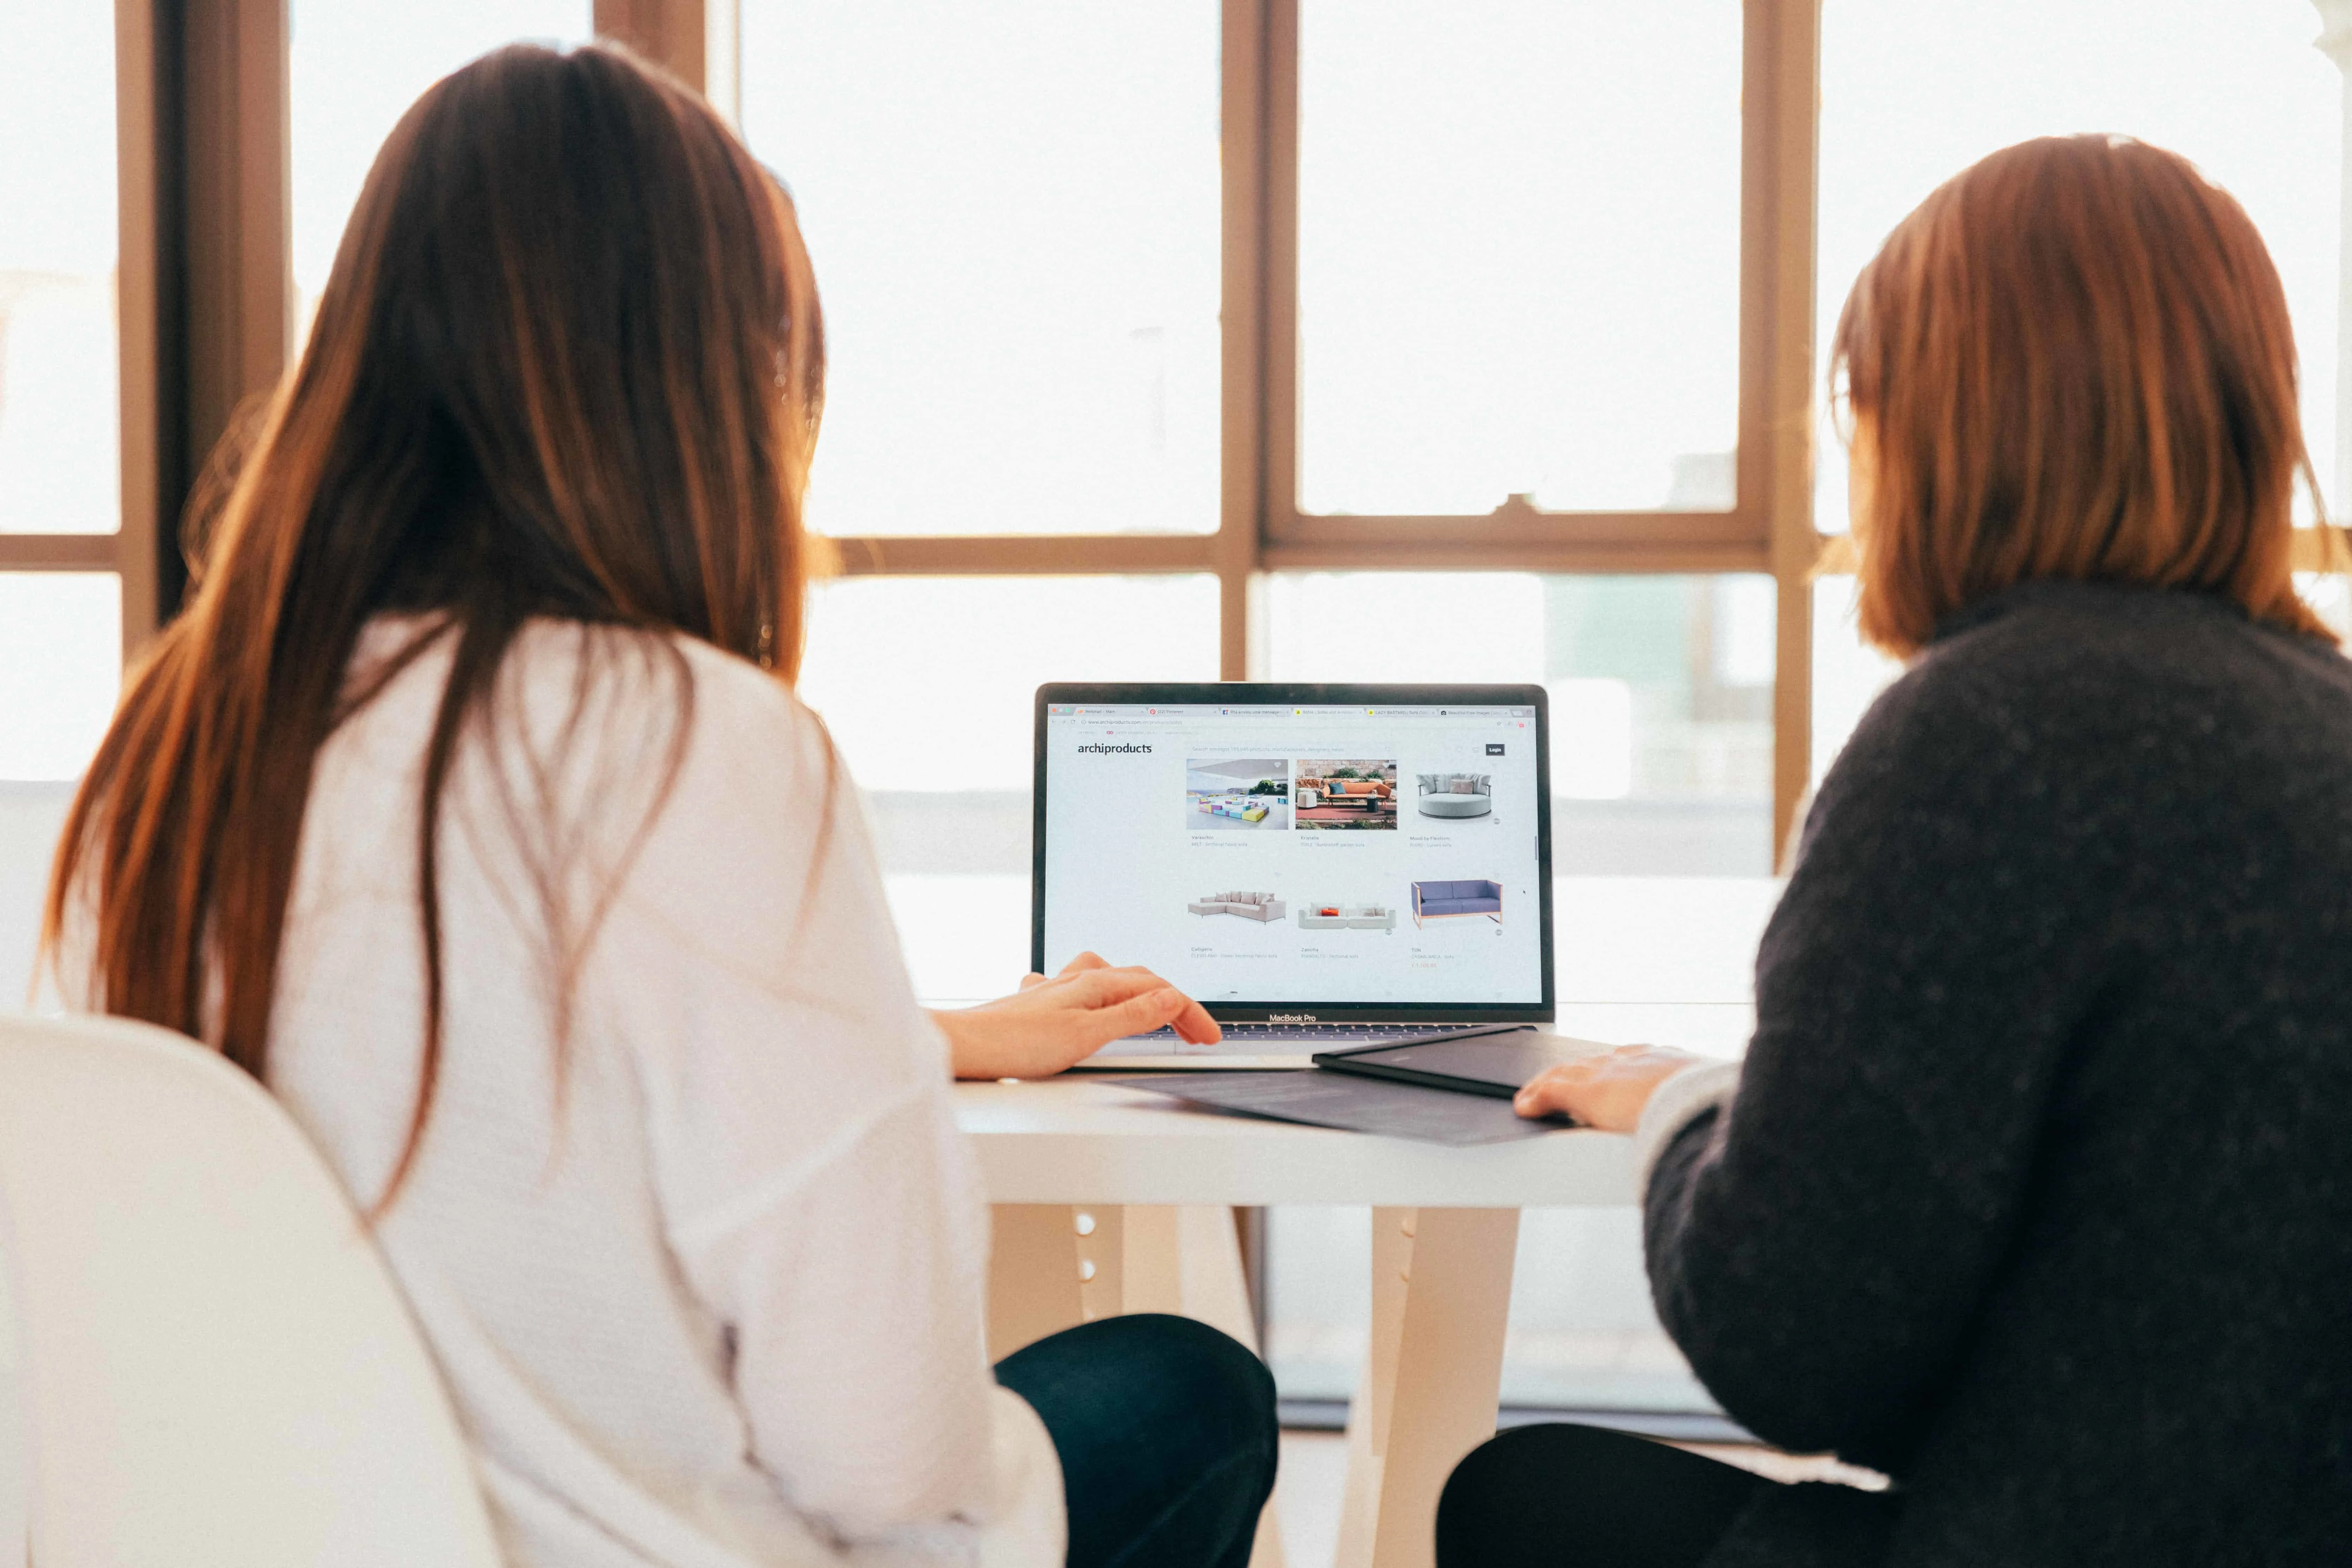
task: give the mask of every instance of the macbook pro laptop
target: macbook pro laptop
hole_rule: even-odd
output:
[[[1548,710],[1537,685],[1047,684],[1036,693],[1031,963],[1052,975],[1082,952],[1149,967],[1203,1004],[1225,1032],[1219,1045],[1194,1046],[1166,1031],[1115,1042],[1080,1065],[1091,1068],[1297,1068],[1320,1052],[1549,1026],[1554,1019]]]

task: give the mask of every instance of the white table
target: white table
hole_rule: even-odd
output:
[[[1519,1209],[1625,1205],[1634,1201],[1627,1139],[1578,1131],[1497,1145],[1457,1149],[1191,1110],[1166,1098],[1075,1075],[1041,1083],[959,1085],[958,1121],[974,1141],[997,1217],[990,1307],[992,1357],[1089,1318],[1139,1310],[1177,1311],[1209,1321],[1256,1349],[1230,1208],[1277,1205],[1364,1205],[1374,1208],[1372,1321],[1369,1352],[1350,1412],[1349,1468],[1338,1558],[1339,1568],[1429,1568],[1437,1497],[1454,1463],[1494,1431]],[[1750,1012],[1743,1005],[1562,1008],[1560,1029],[1613,1042],[1641,1037],[1725,1052],[1744,1037]],[[1256,1568],[1279,1563],[1271,1521],[1261,1530]]]

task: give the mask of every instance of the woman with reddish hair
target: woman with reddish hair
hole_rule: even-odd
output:
[[[1780,1485],[1638,1437],[1559,1425],[1507,1433],[1463,1461],[1443,1498],[1436,1542],[1441,1564],[2083,1564],[2342,1563],[2352,1532],[2352,668],[2293,584],[2291,504],[2305,458],[2290,325],[2278,277],[2242,209],[2181,158],[2122,138],[2073,137],[2012,146],[1954,177],[1898,226],[1852,289],[1832,347],[1848,406],[1862,632],[1910,667],[1871,709],[1822,784],[1757,963],[1757,1028],[1742,1065],[1638,1047],[1549,1073],[1523,1089],[1519,1107],[1633,1134],[1653,1291],[1662,1321],[1726,1412],[1766,1441],[1884,1471],[1888,1490]]]

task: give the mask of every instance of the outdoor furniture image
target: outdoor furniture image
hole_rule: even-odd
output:
[[[1185,792],[1189,805],[1186,818],[1189,829],[1286,831],[1290,827],[1290,764],[1283,758],[1192,757],[1186,760]]]
[[[1322,805],[1334,806],[1345,806],[1370,810],[1393,796],[1392,787],[1382,781],[1338,779],[1323,781],[1313,792],[1320,794]]]
[[[1269,892],[1231,891],[1219,893],[1187,904],[1188,911],[1197,915],[1230,914],[1265,922],[1282,920],[1286,910],[1286,904]]]
[[[1308,905],[1298,910],[1298,924],[1305,929],[1363,929],[1393,930],[1396,919],[1395,910],[1375,905],[1343,906],[1338,905]]]
[[[1490,880],[1455,880],[1452,881],[1417,881],[1412,884],[1413,913],[1417,926],[1433,919],[1485,916],[1499,922],[1502,893],[1499,884]]]
[[[1294,825],[1303,828],[1395,828],[1398,805],[1393,760],[1298,761],[1294,793]]]
[[[1417,809],[1422,816],[1443,818],[1466,818],[1488,816],[1492,808],[1492,776],[1485,773],[1418,773]]]

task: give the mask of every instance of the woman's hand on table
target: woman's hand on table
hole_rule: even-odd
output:
[[[1552,1067],[1523,1086],[1514,1098],[1514,1108],[1524,1118],[1566,1115],[1580,1125],[1607,1131],[1632,1131],[1654,1091],[1666,1078],[1704,1058],[1676,1048],[1629,1044],[1580,1060]]]
[[[1094,953],[1085,952],[1055,976],[1027,975],[1015,994],[970,1009],[933,1010],[932,1016],[950,1042],[953,1074],[960,1079],[1040,1078],[1061,1072],[1114,1040],[1171,1026],[1184,1040],[1206,1045],[1221,1038],[1221,1029],[1202,1007],[1149,970],[1139,967],[1114,967]]]

